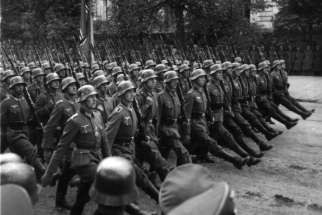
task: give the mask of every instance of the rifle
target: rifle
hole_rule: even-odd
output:
[[[32,47],[34,51],[38,61],[40,67],[42,67],[41,60],[39,55],[37,51],[35,46],[34,45],[33,43]]]
[[[70,57],[66,51],[64,41],[62,41],[62,46],[65,57],[67,61],[70,66],[71,71],[73,78],[76,80],[76,84],[79,89],[80,85],[74,69],[73,66],[72,62],[70,58]]]
[[[27,87],[24,84],[24,91],[25,97],[27,102],[30,107],[32,113],[36,122],[41,128],[43,131],[43,125],[38,116],[36,112],[34,103],[31,97]],[[18,70],[14,65],[12,61],[2,46],[2,49],[7,59],[11,65],[13,70],[15,71],[16,75],[20,75]]]

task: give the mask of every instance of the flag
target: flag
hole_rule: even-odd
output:
[[[87,60],[90,64],[94,61],[94,56],[92,52],[90,47],[94,46],[93,25],[93,15],[92,11],[93,5],[94,4],[93,0],[81,0],[81,8],[80,27],[79,34],[78,36],[80,48],[82,52],[85,56]]]

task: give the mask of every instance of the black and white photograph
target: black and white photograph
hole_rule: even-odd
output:
[[[322,0],[0,0],[0,194],[0,215],[322,215]]]

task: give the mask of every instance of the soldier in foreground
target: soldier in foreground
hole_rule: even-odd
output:
[[[44,187],[51,183],[53,175],[56,171],[60,163],[66,155],[72,143],[75,143],[75,148],[72,153],[71,166],[79,176],[81,181],[78,187],[76,201],[71,209],[70,214],[73,215],[81,215],[85,205],[90,200],[89,195],[89,190],[94,178],[97,166],[101,159],[109,155],[109,148],[102,135],[102,133],[104,126],[102,117],[100,112],[96,111],[96,97],[97,93],[94,87],[90,85],[83,85],[78,91],[81,106],[79,112],[78,112],[68,119],[64,128],[63,132],[56,149],[53,154],[48,165],[46,172],[42,178],[42,183]]]
[[[95,210],[94,215],[123,215],[127,214],[134,215],[149,215],[150,213],[144,211],[139,208],[135,203],[138,198],[138,191],[135,182],[135,170],[132,165],[131,162],[124,158],[120,157],[109,157],[101,161],[97,168],[95,179],[90,192],[91,197],[97,205],[97,209]]]
[[[30,129],[32,128],[30,125],[34,124],[34,117],[28,104],[24,96],[24,88],[26,85],[22,77],[20,76],[15,76],[10,78],[9,93],[9,97],[4,100],[1,104],[1,132],[5,141],[1,143],[7,145],[1,146],[3,151],[8,147],[12,152],[16,153],[27,161],[31,165],[35,168],[38,178],[44,173],[45,168],[38,157],[37,150],[30,141]]]
[[[134,139],[137,134],[138,123],[138,119],[135,111],[132,106],[135,99],[135,88],[134,84],[130,81],[122,81],[118,86],[118,95],[120,102],[111,114],[108,120],[104,133],[107,142],[111,150],[111,154],[114,156],[120,156],[125,158],[131,161],[133,166],[134,166],[137,177],[136,183],[144,191],[153,199],[158,202],[158,191],[152,183],[144,172],[138,166],[135,161],[135,144]]]

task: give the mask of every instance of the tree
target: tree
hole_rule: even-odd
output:
[[[280,11],[277,15],[277,17],[275,21],[275,25],[278,30],[295,31],[309,35],[312,40],[312,34],[314,30],[322,27],[322,1],[318,0],[277,0],[280,6]]]

